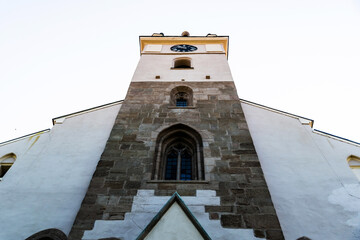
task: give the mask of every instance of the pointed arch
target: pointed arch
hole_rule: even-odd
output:
[[[204,171],[203,148],[201,135],[195,129],[183,124],[176,124],[160,132],[157,138],[154,159],[152,179],[155,180],[204,180]]]

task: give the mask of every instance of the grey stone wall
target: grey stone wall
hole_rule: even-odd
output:
[[[171,196],[176,190],[181,196],[194,196],[197,189],[208,189],[216,191],[221,200],[221,206],[206,206],[206,210],[210,215],[210,219],[220,219],[223,227],[228,228],[249,228],[254,229],[254,236],[270,239],[284,239],[261,168],[233,82],[132,82],[129,88],[127,96],[119,113],[84,200],[74,223],[69,239],[80,239],[84,231],[92,229],[95,220],[115,220],[123,219],[126,212],[130,212],[133,198],[136,194],[138,189],[155,189],[155,195]],[[152,176],[156,137],[159,132],[176,123],[181,123],[189,126],[199,132],[203,139],[204,151],[205,181],[180,182],[158,181],[152,181]],[[169,106],[171,89],[178,86],[189,86],[193,91],[193,107],[179,109]]]

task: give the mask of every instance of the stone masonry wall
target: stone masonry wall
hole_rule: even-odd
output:
[[[283,239],[282,232],[261,168],[233,82],[132,82],[129,88],[127,96],[118,115],[114,126],[73,226],[69,239],[81,239],[85,230],[92,230],[95,220],[116,220],[123,219],[126,212],[130,212],[133,199],[139,189],[155,189],[155,195],[162,196],[170,196],[176,191],[182,196],[195,196],[197,190],[216,190],[216,194],[220,197],[220,206],[205,206],[205,210],[210,213],[210,219],[220,219],[223,228],[247,228],[254,229],[254,236],[269,239]],[[156,137],[159,132],[177,123],[185,124],[199,132],[202,137],[204,149],[205,181],[192,181],[177,183],[166,181],[151,181],[153,166]],[[189,86],[193,91],[193,107],[181,108],[169,107],[171,89],[178,86]]]

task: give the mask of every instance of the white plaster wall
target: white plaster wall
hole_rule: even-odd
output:
[[[0,183],[0,239],[15,240],[24,239],[39,231],[50,228],[58,228],[66,234],[70,232],[72,225],[80,206],[107,140],[121,105],[117,104],[79,115],[66,118],[64,123],[55,125],[49,132],[0,146],[0,157],[12,151],[18,158]]]
[[[160,220],[145,238],[145,240],[151,240],[168,239],[170,235],[172,240],[181,240],[185,239],[190,240],[203,240],[203,238],[199,232],[193,224],[186,215],[179,205],[175,202],[168,210]]]
[[[360,193],[359,182],[347,164],[347,157],[352,154],[360,156],[360,146],[344,142],[314,133],[309,125],[304,125],[297,119],[244,103],[242,103],[243,108],[254,144],[279,218],[280,223],[286,239],[296,239],[302,236],[307,236],[314,240],[319,239],[335,240],[342,239],[360,239]]]
[[[195,54],[177,55],[142,55],[135,72],[132,81],[181,81],[182,78],[186,81],[232,81],[232,77],[225,54]],[[172,69],[173,65],[173,60],[179,57],[188,57],[192,59],[192,65],[193,69],[180,70]],[[205,79],[206,75],[210,75],[211,79]],[[158,74],[161,79],[154,79]]]

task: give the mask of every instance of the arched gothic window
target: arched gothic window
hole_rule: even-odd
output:
[[[171,94],[171,100],[170,105],[172,106],[181,107],[185,107],[192,106],[193,104],[193,93],[192,89],[186,86],[179,86],[171,90],[170,96]]]
[[[16,159],[16,155],[13,153],[9,153],[0,158],[0,179],[3,178],[3,177],[6,173],[11,167],[15,161]]]
[[[178,124],[164,130],[159,134],[157,139],[154,164],[153,179],[158,180],[204,180],[203,146],[200,134],[191,128],[182,124]]]

